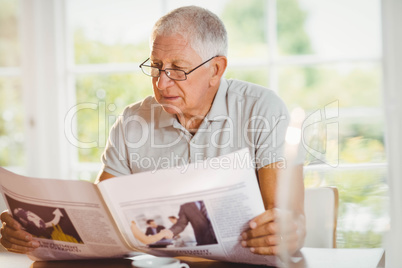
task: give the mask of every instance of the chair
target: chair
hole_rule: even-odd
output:
[[[307,233],[304,245],[305,247],[324,248],[336,248],[336,231],[337,225],[338,203],[339,199],[337,187],[318,187],[316,188],[306,188],[305,193],[305,201],[306,229]]]

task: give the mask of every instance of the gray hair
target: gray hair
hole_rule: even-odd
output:
[[[152,43],[158,35],[165,36],[170,36],[175,34],[179,34],[190,41],[191,46],[204,61],[214,56],[227,56],[227,51],[228,47],[227,40],[227,33],[224,25],[217,15],[206,9],[195,6],[188,6],[175,9],[159,19],[155,24],[152,33],[150,42]]]

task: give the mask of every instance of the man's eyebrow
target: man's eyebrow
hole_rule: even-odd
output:
[[[171,65],[186,65],[184,66],[183,67],[191,65],[191,64],[188,60],[182,59],[177,59],[172,61],[171,60]],[[158,59],[153,59],[151,56],[150,61],[156,63],[161,63],[162,61]]]
[[[181,64],[190,64],[190,62],[184,59],[176,59],[178,60],[174,60],[173,63],[176,64],[180,63]]]

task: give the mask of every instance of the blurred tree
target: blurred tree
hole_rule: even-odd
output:
[[[278,46],[280,54],[287,54],[296,55],[309,54],[313,52],[311,44],[310,39],[304,28],[306,23],[307,13],[303,11],[299,4],[299,0],[281,0],[277,2],[277,20]]]
[[[89,64],[112,63],[142,62],[149,54],[149,44],[147,39],[137,44],[125,44],[121,43],[111,44],[106,44],[96,40],[91,40],[86,37],[82,29],[79,28],[75,30],[74,37],[75,59],[75,64]]]
[[[99,136],[99,132],[103,132],[100,136],[108,137],[109,131],[112,125],[117,118],[123,111],[126,106],[142,99],[148,95],[152,94],[150,78],[139,72],[132,74],[89,75],[83,75],[78,77],[76,86],[77,104],[95,104],[98,109],[84,109],[77,112],[78,128],[78,140],[84,142],[98,142],[99,146],[89,149],[79,149],[79,160],[82,162],[99,162],[101,154],[107,141],[102,141],[98,140]]]
[[[6,77],[0,77],[0,166],[23,166],[25,157],[24,152],[23,114],[22,97],[20,78],[4,76]],[[0,0],[0,68],[5,67],[19,67],[20,63],[20,55],[19,51],[20,45],[19,39],[18,22],[18,17],[19,1],[13,0]]]
[[[0,0],[0,67],[14,67],[19,66],[20,62],[20,55],[19,51],[20,47],[18,29],[19,26],[18,21],[18,1],[14,0]]]
[[[221,16],[221,17],[224,22],[227,29],[230,33],[228,36],[230,43],[237,44],[248,43],[253,44],[266,42],[266,30],[264,26],[266,25],[265,12],[265,5],[267,1],[263,0],[251,0],[247,1],[237,0],[232,0],[227,3]]]
[[[23,166],[25,158],[24,149],[24,122],[23,113],[21,85],[19,78],[0,78],[0,166]]]
[[[267,21],[266,6],[268,1],[264,0],[251,0],[247,1],[237,0],[233,0],[228,2],[221,16],[229,33],[229,37],[230,43],[235,45],[244,44],[263,44],[268,41],[267,30]],[[311,44],[308,36],[304,29],[307,13],[301,9],[297,0],[282,0],[277,2],[277,27],[278,49],[281,54],[308,54],[312,52]]]

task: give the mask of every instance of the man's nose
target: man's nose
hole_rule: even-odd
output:
[[[161,73],[157,81],[157,87],[161,90],[165,89],[170,86],[175,82],[167,76],[165,71],[161,71]]]

